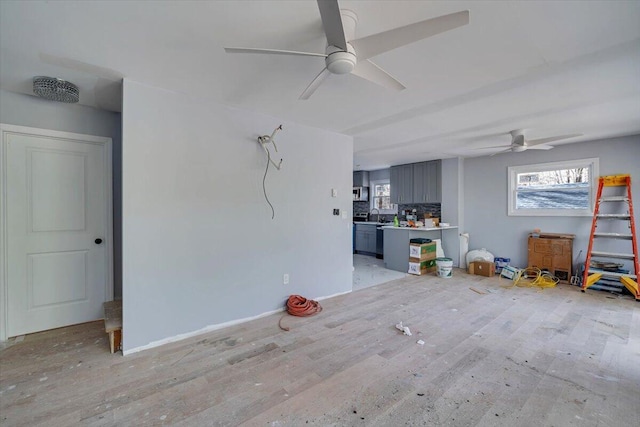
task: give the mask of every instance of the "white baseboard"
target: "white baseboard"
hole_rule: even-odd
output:
[[[251,321],[285,311],[285,307],[270,311],[251,317],[244,318],[207,326],[198,330],[177,335],[152,342],[148,344],[123,351],[124,356],[150,349],[167,344],[175,342],[228,327]],[[315,298],[319,301],[328,299],[353,292],[350,289],[349,291],[338,293],[332,295]]]
[[[327,296],[319,297],[315,299],[318,301],[320,301],[339,296],[351,293],[352,291],[353,290],[349,290],[347,291],[338,293]]]
[[[207,326],[198,330],[181,334],[155,341],[145,345],[122,351],[124,356],[152,348],[179,341],[196,336],[217,330],[265,317],[285,310],[285,307],[278,309],[263,313],[256,316],[239,319],[234,320],[218,324]]]

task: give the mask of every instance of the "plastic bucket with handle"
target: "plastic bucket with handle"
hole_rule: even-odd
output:
[[[436,259],[436,269],[438,277],[447,278],[452,277],[453,262],[451,258],[441,257]]]

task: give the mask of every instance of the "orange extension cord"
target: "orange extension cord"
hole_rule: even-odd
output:
[[[299,295],[290,295],[287,301],[287,312],[291,315],[300,317],[304,317],[313,315],[322,311],[322,306],[316,301],[307,299]],[[287,327],[283,327],[281,323],[284,317],[283,315],[280,320],[278,324],[281,329],[287,331],[291,330]]]

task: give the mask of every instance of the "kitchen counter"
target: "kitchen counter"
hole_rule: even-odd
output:
[[[434,231],[452,229],[456,229],[459,227],[457,226],[431,227],[427,228],[428,227],[404,227],[389,225],[385,225],[384,224],[383,229],[388,230],[394,230],[415,231],[419,231],[417,232],[424,231]]]
[[[446,256],[457,259],[457,249],[447,247],[446,239],[443,239],[443,233],[456,240],[458,239],[457,234],[452,235],[446,230],[457,230],[459,226],[434,227],[424,228],[398,227],[392,226],[382,226],[384,233],[384,246],[383,250],[385,267],[392,270],[404,272],[408,272],[410,238],[420,238],[439,239],[442,244],[442,248]]]

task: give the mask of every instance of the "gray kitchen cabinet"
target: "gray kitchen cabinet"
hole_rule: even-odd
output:
[[[355,171],[357,172],[353,172],[353,187],[369,187],[369,172],[367,171]]]
[[[413,164],[413,199],[414,203],[422,203],[427,202],[428,193],[427,188],[427,162],[422,162]]]
[[[376,238],[377,226],[373,224],[355,224],[356,230],[356,235],[355,248],[356,252],[367,252],[375,254],[376,252],[376,245],[377,243]]]
[[[390,169],[390,202],[394,204],[399,204],[399,195],[400,191],[399,188],[400,184],[399,171],[400,166],[392,166]]]
[[[442,199],[442,193],[441,189],[442,187],[441,178],[442,174],[441,170],[442,166],[441,164],[441,160],[436,160],[427,162],[427,183],[426,187],[427,193],[427,202],[433,203],[434,202],[440,203]]]
[[[413,164],[413,203],[428,203],[441,202],[441,160],[436,160],[434,161],[422,162]]]
[[[390,168],[390,195],[391,203],[398,204],[404,204],[413,203],[414,192],[413,189],[414,184],[413,181],[413,164],[408,164],[406,165],[394,166]]]

